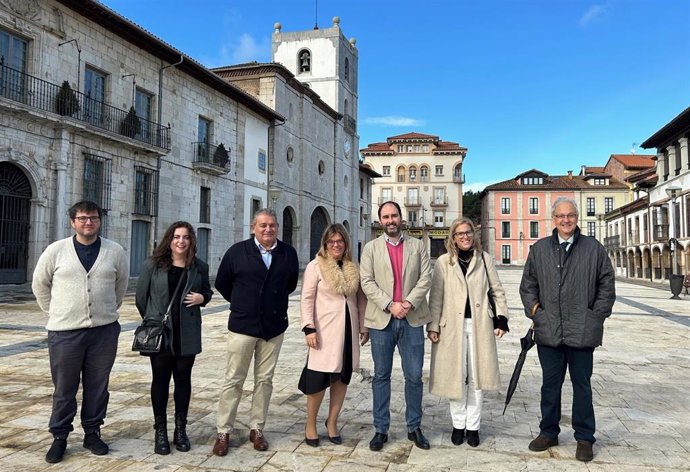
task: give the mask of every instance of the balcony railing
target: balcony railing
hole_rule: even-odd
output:
[[[613,236],[609,236],[604,238],[604,246],[607,248],[616,248],[620,247],[620,235],[617,235]]]
[[[442,197],[432,197],[430,201],[430,205],[433,207],[438,207],[447,206],[448,204],[448,198],[449,197],[446,196]]]
[[[129,115],[127,111],[114,107],[75,90],[65,89],[58,85],[43,80],[7,66],[0,61],[0,97],[8,99],[37,109],[70,117],[96,127],[132,138],[132,139],[165,149],[170,150],[170,128],[158,124],[140,117]]]
[[[405,200],[405,206],[410,207],[416,207],[421,206],[421,202],[419,198],[417,197],[406,197]]]
[[[191,142],[194,154],[193,163],[194,168],[213,175],[217,175],[228,174],[230,167],[229,151],[219,145],[212,144],[204,141],[205,142]]]
[[[664,224],[662,225],[654,225],[653,230],[653,240],[656,242],[665,241],[669,239],[669,224]]]

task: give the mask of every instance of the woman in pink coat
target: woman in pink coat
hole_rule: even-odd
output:
[[[349,234],[342,224],[331,224],[325,231],[321,239],[321,247],[316,257],[306,267],[303,278],[301,297],[301,324],[308,350],[307,362],[299,381],[298,388],[307,395],[307,420],[305,430],[305,442],[314,448],[319,445],[316,419],[327,387],[331,388],[329,411],[326,426],[329,439],[334,444],[342,444],[337,423],[353,370],[359,368],[359,348],[357,333],[362,346],[368,341],[368,332],[363,323],[366,305],[366,299],[360,287],[359,268],[352,260]]]

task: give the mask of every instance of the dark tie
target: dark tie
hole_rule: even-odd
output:
[[[560,244],[562,249],[564,253],[566,252],[570,243],[566,241]]]

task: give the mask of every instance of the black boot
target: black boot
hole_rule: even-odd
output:
[[[162,455],[166,455],[170,453],[170,445],[168,440],[167,431],[167,418],[164,416],[155,417],[155,432],[154,453]]]
[[[173,443],[175,444],[178,451],[185,452],[189,451],[191,447],[190,441],[187,435],[186,431],[187,417],[187,413],[175,413],[175,426],[173,438]]]

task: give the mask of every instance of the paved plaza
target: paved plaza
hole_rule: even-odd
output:
[[[368,346],[363,349],[361,372],[354,374],[340,422],[343,445],[334,445],[327,441],[325,427],[326,400],[320,414],[321,447],[313,448],[303,442],[307,402],[296,386],[305,358],[304,337],[299,328],[299,292],[290,298],[290,322],[275,376],[273,397],[265,432],[271,448],[266,452],[256,452],[248,441],[247,423],[252,380],[248,378],[238,416],[238,428],[227,457],[213,457],[211,450],[215,435],[216,406],[225,364],[225,339],[228,305],[217,293],[203,313],[203,353],[198,356],[193,373],[193,391],[188,428],[192,450],[163,456],[153,454],[153,421],[149,398],[150,374],[149,360],[130,351],[133,330],[140,321],[130,293],[121,311],[122,334],[111,380],[109,412],[102,433],[112,452],[105,456],[94,456],[81,446],[83,436],[77,416],[63,463],[50,465],[43,460],[52,439],[47,430],[52,391],[46,343],[45,321],[27,287],[0,286],[0,471],[150,471],[183,472],[232,470],[243,471],[523,471],[665,471],[690,470],[690,296],[671,301],[669,290],[618,282],[614,313],[605,325],[604,346],[596,350],[593,383],[597,428],[594,462],[586,463],[575,461],[575,443],[570,426],[571,388],[566,378],[560,445],[540,454],[528,451],[527,444],[538,433],[540,370],[535,349],[529,352],[520,383],[506,414],[502,415],[505,390],[519,351],[519,340],[530,324],[522,313],[518,292],[521,271],[515,268],[498,269],[509,298],[511,332],[498,344],[503,391],[485,394],[480,447],[454,446],[450,440],[451,427],[447,401],[431,395],[425,385],[423,429],[431,443],[430,451],[419,450],[406,438],[403,385],[399,359],[394,368],[390,439],[381,452],[371,452],[367,446],[373,432],[371,413],[371,384],[372,362]],[[428,373],[430,347],[426,345],[425,380]]]

